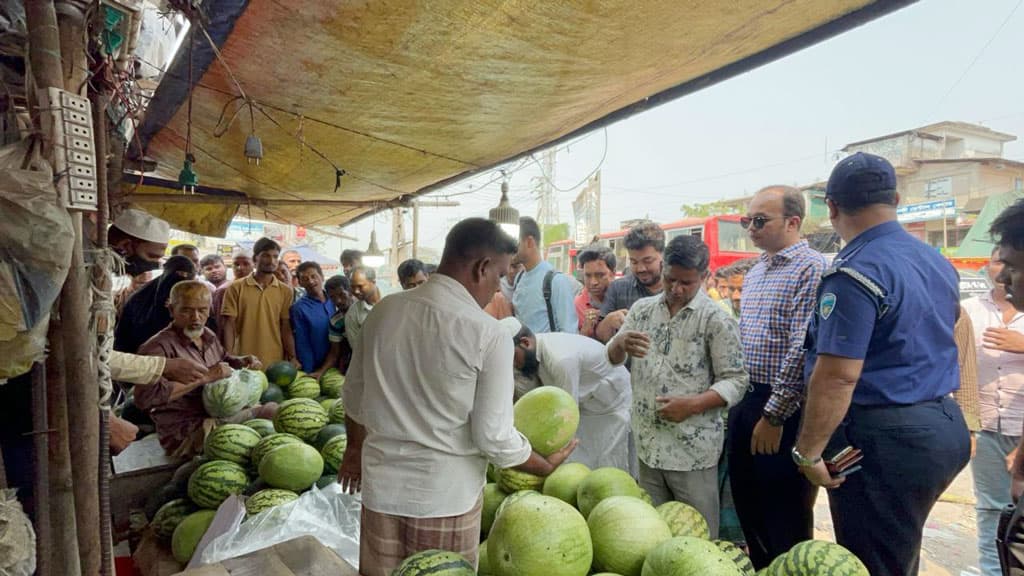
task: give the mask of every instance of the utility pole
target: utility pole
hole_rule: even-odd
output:
[[[418,258],[419,246],[419,209],[422,207],[432,207],[436,208],[443,207],[455,207],[460,206],[458,202],[451,201],[429,200],[415,200],[412,202],[413,212],[413,228],[412,251],[412,258]]]
[[[558,204],[553,185],[555,174],[556,148],[551,148],[544,152],[541,165],[543,172],[542,179],[539,185],[538,222],[542,228],[545,226],[559,223]]]

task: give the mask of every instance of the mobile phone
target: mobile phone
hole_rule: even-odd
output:
[[[863,466],[857,465],[845,469],[833,475],[834,478],[843,478],[861,470]]]
[[[839,452],[832,456],[828,461],[830,463],[836,463],[843,459],[848,454],[853,451],[853,447],[849,445],[843,449]]]

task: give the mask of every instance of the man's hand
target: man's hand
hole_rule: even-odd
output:
[[[660,405],[656,413],[663,419],[672,422],[681,422],[692,416],[699,414],[703,411],[698,396],[658,396],[654,399]]]
[[[800,473],[804,475],[812,485],[832,489],[839,487],[845,481],[845,477],[837,478],[833,478],[829,472],[825,461],[822,460],[813,466],[807,467],[799,467]]]
[[[779,452],[784,426],[773,426],[763,416],[757,423],[754,428],[751,440],[751,454],[756,455],[772,455]]]
[[[616,332],[621,328],[625,321],[628,310],[626,309],[621,309],[609,313],[605,318],[605,320],[612,329]]]
[[[1016,447],[1007,455],[1006,460],[1005,459],[1008,472],[1013,473],[1015,469],[1015,462],[1019,447]]]
[[[651,342],[650,338],[647,334],[637,331],[628,331],[615,336],[621,339],[624,351],[630,356],[637,358],[644,358],[647,354],[650,348]]]
[[[337,477],[343,491],[349,494],[355,494],[361,490],[361,451],[348,447],[345,451],[342,462],[340,464]]]
[[[114,455],[118,454],[127,448],[129,444],[135,440],[139,429],[133,424],[116,416],[109,412],[108,423],[110,433],[109,444],[111,454]]]
[[[253,355],[248,355],[241,358],[243,366],[249,369],[256,370],[262,370],[263,366],[259,359]]]
[[[233,370],[227,363],[222,362],[211,368],[208,373],[207,382],[211,382],[231,377]]]
[[[560,450],[546,457],[547,460],[553,469],[554,469],[561,465],[575,449],[579,443],[578,439],[575,438]]]
[[[987,328],[983,335],[983,348],[1019,354],[1024,354],[1024,333],[1004,328]]]
[[[208,373],[207,369],[202,365],[195,361],[188,358],[167,358],[162,376],[168,380],[187,385],[195,384],[202,381],[207,377]]]
[[[322,375],[325,371],[321,369],[307,374],[308,376],[313,378],[317,380],[319,380]]]
[[[290,363],[297,369],[301,370],[302,366],[298,359],[296,357],[292,357],[287,359],[289,363]]]

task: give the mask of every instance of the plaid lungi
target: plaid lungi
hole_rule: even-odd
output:
[[[360,558],[359,572],[361,576],[388,576],[407,557],[424,550],[437,549],[452,551],[461,554],[476,568],[480,537],[482,496],[471,510],[461,515],[435,518],[412,518],[375,512],[363,506],[361,515]]]

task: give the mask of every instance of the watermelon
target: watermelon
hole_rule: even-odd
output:
[[[323,489],[337,481],[337,476],[334,474],[325,474],[320,477],[316,482],[316,488]]]
[[[253,449],[251,456],[251,461],[253,465],[257,469],[263,457],[272,450],[282,445],[296,443],[302,443],[302,440],[293,434],[283,433],[276,433],[263,438]]]
[[[511,506],[520,499],[541,495],[539,492],[531,490],[526,490],[520,491],[508,495],[499,505],[495,513],[495,522],[507,507]]]
[[[642,495],[639,487],[631,476],[626,472],[620,469],[611,467],[603,467],[595,470],[586,476],[580,484],[577,493],[577,505],[584,517],[588,517],[592,509],[603,499],[612,496],[628,496],[640,499]]]
[[[305,441],[311,441],[328,422],[327,414],[324,410],[315,400],[307,398],[294,398],[281,403],[274,418],[275,429],[280,432],[292,433]]]
[[[250,462],[250,455],[252,450],[261,440],[260,434],[248,426],[237,424],[223,424],[214,429],[205,440],[204,453],[212,459],[229,461],[237,464],[246,465]]]
[[[275,433],[275,431],[272,420],[260,418],[256,418],[243,422],[243,425],[253,429],[262,437],[265,437]]]
[[[332,406],[329,412],[329,419],[330,423],[345,424],[345,411],[343,401],[337,400]]]
[[[158,537],[166,540],[171,538],[175,529],[185,517],[195,512],[199,509],[196,505],[186,498],[179,498],[166,503],[155,514],[150,524],[154,532]]]
[[[653,507],[636,497],[622,496],[614,496],[604,499],[593,508],[587,520],[594,550],[594,565],[597,569],[609,571],[626,576],[640,576],[646,555],[659,544],[673,537],[669,527]]]
[[[269,383],[285,388],[289,386],[295,379],[297,375],[297,370],[290,362],[282,360],[272,363],[264,370]]]
[[[260,477],[273,487],[290,490],[297,492],[308,489],[322,476],[324,468],[324,462],[319,452],[312,446],[300,443],[282,445],[273,449],[263,457],[258,467]]]
[[[187,498],[187,484],[188,478],[186,477],[183,483],[169,483],[161,487],[147,495],[143,509],[146,518],[152,520],[161,507],[173,500],[183,498]]]
[[[325,471],[330,472],[337,472],[343,458],[347,444],[347,436],[343,434],[334,437],[327,441],[320,452],[325,464]]]
[[[290,502],[298,499],[299,495],[293,491],[274,488],[259,491],[248,498],[245,503],[246,510],[249,515],[255,515],[269,508]]]
[[[709,526],[702,514],[693,507],[685,503],[676,501],[669,501],[657,507],[659,513],[669,526],[674,537],[687,536],[705,539],[710,539]]]
[[[344,384],[345,380],[344,376],[335,368],[330,368],[321,375],[319,383],[322,395],[326,397],[336,399],[341,397],[342,388]]]
[[[498,479],[498,473],[497,475],[498,468],[493,465],[492,463],[488,462],[486,473],[486,477],[488,482],[496,483]]]
[[[225,499],[234,494],[240,494],[247,488],[249,481],[244,468],[236,463],[220,460],[215,460],[201,465],[190,477],[188,487],[188,495],[191,500],[202,508],[216,509]]]
[[[463,557],[457,553],[440,550],[425,550],[407,558],[392,572],[390,576],[475,576],[476,572],[471,564]]]
[[[287,389],[287,392],[290,398],[305,398],[314,399],[320,395],[320,387],[318,383],[314,378],[307,376],[303,376],[295,379]]]
[[[173,556],[180,564],[187,564],[191,559],[199,542],[205,534],[216,514],[216,510],[199,510],[185,517],[174,530],[172,537],[172,550]]]
[[[579,410],[574,398],[567,392],[554,386],[541,386],[523,395],[514,405],[514,425],[529,441],[534,450],[542,455],[547,456],[565,447],[575,436],[579,423]]]
[[[511,493],[523,490],[527,490],[540,491],[543,486],[545,478],[511,468],[500,469],[498,475],[498,484],[505,493]]]
[[[712,543],[716,545],[725,555],[731,559],[745,576],[755,576],[755,570],[750,557],[740,548],[731,542],[722,540],[713,540]]]
[[[640,499],[649,504],[654,505],[653,500],[651,496],[646,490],[641,487],[641,492]]]
[[[269,384],[264,373],[258,370],[244,369],[239,369],[236,373],[239,379],[248,390],[250,395],[248,405],[251,406],[259,404],[261,396],[266,390]]]
[[[335,403],[339,401],[338,399],[330,398],[318,398],[317,400],[320,404],[329,414]]]
[[[862,562],[851,552],[839,544],[817,540],[808,540],[795,545],[790,551],[775,560],[782,559],[782,565],[779,574],[787,576],[869,576],[869,572]],[[771,575],[775,563],[768,568]]]
[[[477,575],[482,576],[491,576],[491,572],[489,567],[489,563],[487,549],[487,541],[485,540],[480,543],[478,550],[478,564]]]
[[[267,483],[257,476],[257,477],[250,482],[250,483],[242,493],[243,495],[247,496],[251,496],[256,493],[262,490],[270,488],[270,487]]]
[[[483,504],[481,520],[481,535],[485,536],[488,532],[493,524],[499,507],[506,498],[508,494],[501,490],[497,484],[490,483],[485,485],[483,492]]]
[[[250,397],[250,392],[247,386],[242,383],[235,374],[230,377],[215,381],[204,385],[202,394],[204,408],[209,415],[215,418],[225,418],[234,415],[249,405]]]
[[[575,507],[577,503],[577,494],[579,485],[591,471],[586,465],[579,463],[565,463],[560,466],[544,480],[542,494],[555,497],[566,502]]]
[[[260,403],[264,404],[271,403],[282,403],[285,399],[285,394],[281,387],[274,384],[270,384],[265,392],[260,396]]]
[[[342,424],[329,424],[320,430],[312,442],[313,445],[321,450],[327,441],[336,436],[346,434],[346,427]]]
[[[568,504],[556,498],[540,495],[518,499],[506,507],[498,516],[489,534],[487,549],[490,572],[496,576],[585,576],[589,572],[593,559],[593,551],[586,522],[577,510]]]
[[[711,541],[692,537],[675,537],[666,540],[652,549],[643,562],[641,571],[636,574],[641,576],[740,576],[744,574],[734,562]]]

